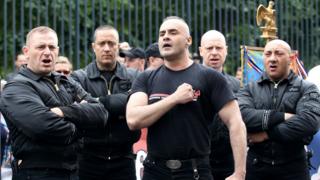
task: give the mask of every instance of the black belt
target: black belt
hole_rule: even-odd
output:
[[[195,180],[199,179],[198,165],[201,164],[209,164],[209,157],[205,157],[188,159],[181,160],[177,159],[173,159],[167,160],[163,159],[155,158],[149,155],[148,155],[145,161],[164,166],[171,170],[175,170],[179,169],[183,167],[190,167],[193,169],[194,177]]]
[[[87,152],[83,152],[84,155],[91,157],[95,157],[100,159],[109,160],[113,160],[123,158],[136,159],[136,155],[132,153],[116,154],[100,153]]]
[[[11,167],[13,172],[27,171],[40,172],[38,171],[42,172],[44,171],[56,173],[70,174],[78,172],[77,171],[77,169],[68,169],[56,167],[24,167],[19,164],[17,160],[13,160],[11,163]]]
[[[153,163],[163,165],[168,168],[171,169],[178,169],[182,167],[192,167],[192,166],[194,163],[199,164],[204,164],[202,163],[209,164],[209,157],[194,158],[190,159],[186,159],[182,160],[176,159],[167,160],[158,158],[154,158],[154,157],[148,155],[146,159],[146,161],[149,161]]]

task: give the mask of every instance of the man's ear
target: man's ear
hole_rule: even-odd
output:
[[[228,46],[226,46],[226,57],[228,54]]]
[[[291,65],[291,59],[293,55],[294,57],[294,54],[293,53],[289,53],[288,63],[287,61],[288,65],[292,66]]]
[[[22,51],[24,55],[28,58],[29,58],[29,48],[27,46],[23,46]]]
[[[199,49],[199,53],[201,57],[203,56],[202,47],[200,46],[197,48]]]
[[[187,45],[190,46],[191,46],[192,42],[192,37],[190,35],[187,39]]]
[[[90,44],[92,45],[92,48],[95,53],[95,43]]]
[[[141,58],[141,59],[143,66],[146,62],[146,59],[145,58]]]

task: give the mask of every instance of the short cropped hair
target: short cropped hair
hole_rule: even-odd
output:
[[[176,16],[170,16],[166,17],[165,19],[163,19],[162,23],[166,22],[164,21],[173,20],[178,20],[184,23],[186,27],[187,34],[190,35],[190,32],[189,27],[185,20],[183,18]]]
[[[70,69],[72,72],[73,68],[73,65],[72,64],[67,57],[63,56],[59,56],[56,61],[55,64],[66,64],[70,65]]]
[[[95,42],[96,38],[96,35],[98,31],[105,30],[112,30],[116,32],[117,41],[119,42],[119,34],[117,30],[117,28],[116,30],[113,26],[109,25],[104,25],[100,26],[95,30],[93,38],[93,42]]]
[[[30,42],[30,40],[33,34],[36,33],[44,33],[53,32],[57,37],[57,33],[54,30],[49,27],[45,26],[40,26],[35,28],[34,28],[27,34],[26,41],[26,45],[28,46]]]

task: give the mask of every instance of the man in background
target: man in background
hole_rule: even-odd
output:
[[[28,60],[26,56],[23,54],[21,53],[17,55],[15,59],[15,70],[7,75],[5,79],[7,82],[13,79],[14,76],[17,75],[19,70],[21,66],[27,64]]]
[[[231,147],[230,142],[229,132],[228,128],[224,124],[219,117],[217,113],[211,126],[211,146],[210,163],[214,180],[224,180],[233,173],[234,169],[234,161]],[[199,47],[200,55],[202,56],[204,65],[214,69],[223,75],[226,79],[234,94],[239,90],[240,86],[240,82],[234,77],[227,74],[223,71],[223,66],[225,62],[227,54],[227,47],[225,38],[223,34],[218,31],[214,30],[210,30],[203,35],[201,39],[201,46]]]
[[[68,76],[72,73],[73,67],[71,63],[67,57],[63,56],[59,56],[55,64],[55,66],[54,70],[57,72],[66,76]]]
[[[133,48],[129,50],[124,50],[120,52],[120,57],[126,58],[125,59],[124,63],[126,67],[135,69],[141,72],[144,71],[145,65],[145,53],[143,49],[138,47],[137,48]]]
[[[162,57],[159,51],[158,43],[154,43],[150,45],[149,45],[147,49],[145,51],[147,65],[147,69],[145,70],[151,70],[156,69],[162,65],[163,65],[164,62]]]

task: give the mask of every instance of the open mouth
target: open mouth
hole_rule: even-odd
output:
[[[277,65],[270,65],[269,68],[271,71],[275,71],[277,69]]]
[[[52,62],[51,59],[45,59],[41,61],[45,64],[48,64]]]
[[[219,59],[214,58],[210,58],[212,59],[209,59],[209,61],[211,64],[215,64],[214,65],[219,63]]]
[[[163,48],[172,47],[170,44],[166,43],[164,44],[163,44],[162,48],[163,46]]]

